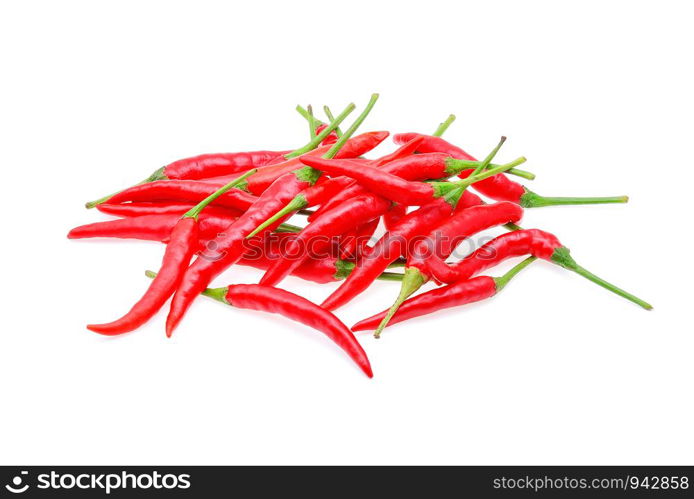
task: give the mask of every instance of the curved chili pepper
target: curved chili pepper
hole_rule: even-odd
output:
[[[425,238],[417,242],[408,253],[408,259],[400,292],[395,302],[373,335],[378,338],[382,330],[403,302],[432,277],[425,262],[432,255],[436,255],[443,259],[447,258],[462,241],[475,234],[488,228],[510,222],[515,223],[521,219],[524,210],[519,206],[509,202],[500,202],[494,204],[475,206],[462,210],[446,220],[435,229]]]
[[[97,209],[102,212],[108,214],[123,217],[134,217],[146,215],[157,215],[176,214],[181,215],[196,205],[189,203],[144,202],[135,202],[133,203],[117,204],[105,203],[98,205]],[[226,208],[219,206],[208,206],[205,210],[206,215],[216,214],[216,215],[236,218],[243,212],[230,208]]]
[[[185,213],[172,230],[170,240],[166,247],[160,271],[143,296],[124,316],[112,322],[104,324],[91,324],[86,327],[92,331],[102,334],[111,335],[120,334],[134,330],[149,320],[163,305],[175,290],[183,276],[193,255],[197,251],[199,244],[199,235],[198,218],[202,210],[213,201],[254,173],[256,170],[251,170],[218,190],[196,206]]]
[[[240,284],[228,286],[224,295],[224,302],[235,307],[262,311],[280,314],[288,318],[306,325],[322,332],[346,352],[359,367],[369,378],[374,377],[367,355],[350,330],[334,315],[306,299],[288,291],[259,285]]]
[[[285,290],[254,284],[238,284],[220,288],[204,289],[201,293],[216,300],[234,307],[261,311],[279,314],[322,332],[348,354],[351,358],[369,378],[374,376],[367,356],[360,344],[349,329],[336,316],[304,298]],[[157,274],[148,272],[149,277]]]
[[[446,283],[455,282],[466,279],[509,258],[529,254],[556,264],[566,269],[574,272],[608,290],[648,310],[652,309],[651,305],[643,300],[596,276],[577,264],[566,247],[553,234],[537,229],[524,229],[510,232],[497,237],[479,248],[468,257],[454,265],[448,266],[442,259],[435,255],[430,256],[426,262],[427,269],[433,279]]]
[[[122,203],[128,201],[145,201],[149,202],[164,201],[187,202],[198,203],[216,191],[218,186],[208,183],[191,180],[160,180],[129,188],[111,197],[109,201],[112,204]],[[215,205],[245,211],[259,199],[255,196],[238,189],[233,189],[215,200]]]
[[[188,264],[198,246],[198,223],[192,218],[184,218],[178,222],[171,233],[171,242],[166,246],[166,250],[163,258],[160,272],[141,299],[136,303],[126,315],[112,322],[104,324],[91,324],[86,327],[90,330],[105,335],[113,335],[120,334],[134,330],[149,320],[163,305],[177,286],[182,276],[182,271]]]
[[[188,269],[173,297],[166,323],[167,335],[171,335],[196,297],[200,294],[216,275],[239,260],[244,252],[244,241],[254,229],[282,207],[304,189],[314,184],[321,173],[307,166],[288,173],[275,180],[261,195],[256,203],[227,228],[224,234],[220,234],[216,241],[218,258],[213,259],[197,258]],[[375,102],[376,94],[365,110],[348,130],[324,155],[333,157],[348,141]],[[265,228],[264,231],[269,231],[284,220],[279,219],[276,223]],[[326,134],[328,127],[321,134]]]
[[[520,271],[534,261],[536,257],[530,257],[517,265],[507,273],[498,278],[482,276],[460,282],[443,287],[437,288],[404,301],[400,307],[387,324],[390,325],[416,317],[432,313],[447,308],[464,305],[485,299],[495,295]],[[355,331],[375,329],[385,318],[389,311],[387,310],[368,318],[360,321],[351,328]]]

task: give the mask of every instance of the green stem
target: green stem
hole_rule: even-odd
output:
[[[310,138],[313,138],[316,134],[317,123],[313,113],[312,105],[308,105],[307,108],[308,118],[308,122],[310,133]]]
[[[223,186],[213,193],[201,201],[195,206],[186,212],[183,216],[183,218],[193,218],[197,220],[201,211],[220,196],[241,183],[247,178],[257,172],[257,169],[252,169]]]
[[[523,163],[527,160],[523,156],[513,161],[504,165],[500,165],[496,167],[483,171],[476,175],[471,175],[470,177],[455,183],[463,186],[469,186],[476,182],[480,181],[498,174],[509,170],[515,166]]]
[[[159,180],[163,180],[168,179],[164,173],[165,167],[161,167],[153,172],[150,176],[134,185],[136,186],[152,182]],[[91,209],[107,201],[114,196],[122,192],[122,190],[103,197],[96,200],[85,203],[85,207],[88,209]]]
[[[379,94],[373,93],[365,109],[345,132],[322,157],[325,159],[331,159],[336,155],[346,142],[355,132],[363,122],[371,111],[379,97]],[[329,126],[324,131],[330,128]]]
[[[299,194],[283,207],[283,208],[268,219],[253,230],[246,238],[251,238],[277,221],[295,211],[297,211],[305,207],[308,203],[302,194]]]
[[[494,279],[496,286],[496,291],[497,293],[503,289],[513,277],[514,277],[526,267],[535,261],[537,258],[533,256],[530,256],[519,263],[503,275]]]
[[[397,281],[401,282],[403,280],[404,274],[392,272],[382,272],[377,278],[378,280],[389,281]]]
[[[450,158],[447,162],[446,172],[450,174],[450,176],[456,175],[467,169],[473,169],[479,167],[480,161],[460,160]],[[533,180],[537,177],[531,172],[516,168],[512,168],[505,172],[529,180]],[[499,165],[493,163],[489,165],[492,168],[499,166]]]
[[[563,246],[556,249],[552,255],[551,261],[559,265],[580,275],[594,283],[648,310],[653,308],[650,304],[628,292],[610,283],[590,272],[576,263],[571,255],[569,249]]]
[[[318,147],[323,140],[355,109],[355,105],[351,102],[335,120],[334,120],[308,143],[304,146],[286,155],[285,158],[288,159],[302,155]]]
[[[521,196],[520,205],[525,208],[531,208],[551,206],[562,205],[575,205],[600,204],[627,203],[629,198],[625,196],[599,197],[547,197],[539,195],[525,188],[525,193]]]
[[[332,113],[330,109],[327,105],[323,105],[323,109],[326,115],[331,122],[334,118]],[[338,137],[338,138],[342,135],[342,131],[338,126],[335,130],[335,132]]]
[[[475,169],[471,175],[472,176],[478,175],[478,174],[486,169],[498,152],[507,139],[505,136],[502,136],[499,142],[495,147],[487,156]]]
[[[281,224],[276,228],[274,232],[283,233],[296,233],[301,232],[302,228],[298,226],[290,224],[284,223],[282,224]]]
[[[455,120],[456,116],[452,114],[450,114],[446,120],[444,122],[440,123],[438,127],[432,135],[436,137],[441,137],[449,127]]]
[[[421,287],[426,282],[426,278],[420,271],[415,268],[406,268],[403,277],[400,291],[398,296],[386,315],[377,328],[374,333],[374,338],[379,338],[382,332],[404,301]]]
[[[302,105],[297,105],[295,109],[299,114],[307,120],[308,120],[308,111],[301,106]],[[325,123],[318,119],[314,117],[315,120],[318,126],[325,124]],[[333,121],[333,118],[331,117],[330,121]]]
[[[315,210],[305,209],[301,209],[297,211],[297,214],[305,216],[310,216],[314,214],[315,212]]]

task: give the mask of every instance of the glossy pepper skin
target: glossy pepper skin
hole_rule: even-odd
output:
[[[401,205],[403,204],[394,203],[392,207],[383,215],[383,219],[386,230],[392,230],[397,223],[407,214],[407,206]]]
[[[510,258],[527,255],[531,255],[544,260],[551,261],[556,250],[562,246],[561,242],[552,234],[538,229],[522,229],[502,234],[480,247],[464,259],[452,265],[448,265],[440,258],[433,256],[427,261],[427,266],[434,280],[440,283],[448,284],[468,279],[473,276],[493,267]]]
[[[374,377],[367,355],[350,330],[334,315],[306,299],[288,291],[265,286],[249,284],[239,284],[220,289],[224,292],[223,301],[235,307],[261,311],[279,314],[292,320],[299,322],[322,332],[347,353],[350,357],[369,378]],[[215,294],[220,294],[215,290],[210,290]]]
[[[251,169],[265,166],[271,161],[291,151],[273,151],[261,150],[256,151],[229,153],[222,153],[204,154],[175,161],[164,167],[164,175],[169,179],[194,180],[233,174],[247,171]]]
[[[137,202],[143,201],[147,202],[166,201],[197,203],[214,193],[220,186],[215,184],[190,180],[161,180],[139,185],[127,189],[111,197],[109,203],[116,204],[128,201]],[[253,195],[238,189],[232,189],[215,200],[214,205],[245,211],[259,198]]]
[[[145,215],[136,217],[99,222],[76,227],[68,233],[68,239],[94,238],[98,237],[132,239],[168,242],[173,230],[180,218],[180,214],[167,214],[163,215]],[[199,234],[201,239],[209,239],[214,238],[234,221],[236,217],[214,215],[202,213],[199,220]]]
[[[120,204],[103,203],[96,206],[99,211],[108,214],[121,217],[134,217],[148,215],[165,215],[169,214],[182,215],[196,205],[192,203],[143,202],[128,203]],[[220,216],[224,216],[235,219],[242,213],[240,210],[218,206],[210,206],[206,208],[204,213],[208,216],[214,214]]]
[[[316,178],[299,179],[294,173],[290,172],[276,181],[259,197],[257,202],[224,230],[215,240],[217,257],[213,258],[197,257],[186,272],[172,300],[169,315],[167,319],[167,333],[171,334],[197,296],[207,287],[214,277],[239,260],[245,251],[244,240],[257,226],[281,208],[299,192],[312,184]],[[271,225],[264,232],[272,230],[284,220],[280,220],[275,224]]]
[[[389,208],[390,204],[387,200],[373,194],[363,194],[331,210],[304,228],[287,248],[285,258],[277,261],[265,274],[259,284],[270,286],[276,285],[304,260],[308,257],[307,248],[316,240],[327,240],[344,233],[354,227],[367,222],[381,215]]]
[[[323,145],[331,145],[338,141],[338,136],[336,132],[332,131],[321,143]],[[325,124],[320,124],[316,129],[315,134],[318,135],[329,125]]]
[[[317,148],[302,156],[299,156],[286,161],[259,169],[257,173],[248,179],[246,189],[253,194],[259,195],[263,192],[276,180],[283,175],[302,167],[303,165],[300,158],[307,156],[321,156],[327,152],[333,145],[326,145]],[[368,152],[374,148],[387,138],[389,133],[384,131],[369,132],[350,138],[336,154],[335,158],[356,158]]]
[[[197,220],[190,218],[182,218],[174,227],[162,261],[161,269],[141,299],[132,307],[130,311],[118,320],[104,324],[93,324],[86,326],[89,330],[106,335],[113,335],[125,333],[134,330],[146,322],[159,310],[174,291],[179,283],[183,273],[194,253],[198,249],[199,237]]]
[[[480,276],[451,285],[434,289],[406,300],[399,308],[387,325],[392,325],[413,318],[433,313],[443,309],[480,301],[495,295],[497,291],[495,279],[487,276]],[[359,322],[352,326],[352,331],[375,330],[389,311],[385,310]]]

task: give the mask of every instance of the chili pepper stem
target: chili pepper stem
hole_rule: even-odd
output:
[[[382,272],[377,278],[378,280],[389,281],[396,281],[400,282],[403,280],[404,274],[392,272]]]
[[[472,176],[478,175],[481,172],[485,170],[494,158],[500,149],[507,139],[507,136],[502,136],[499,142],[494,148],[485,158],[475,169],[471,175]]]
[[[578,274],[596,284],[634,303],[647,310],[654,308],[650,304],[630,293],[610,283],[599,277],[577,264],[571,255],[569,249],[565,247],[559,247],[554,252],[551,258],[551,261],[565,268]]]
[[[526,267],[535,261],[537,257],[532,256],[525,259],[512,268],[506,273],[501,276],[494,279],[496,286],[496,291],[498,292],[502,290],[508,283],[508,282]]]
[[[208,288],[200,294],[207,296],[225,304],[230,305],[226,298],[227,293],[229,289],[226,287],[221,287],[217,288]]]
[[[443,122],[439,124],[438,128],[436,130],[432,135],[435,137],[441,137],[454,121],[455,121],[456,117],[454,114],[450,114],[447,119]]]
[[[202,210],[215,200],[228,191],[242,183],[247,178],[257,172],[257,169],[252,169],[243,174],[225,185],[204,199],[199,203],[184,214],[181,218],[193,218],[197,220]]]
[[[353,103],[350,103],[336,119],[334,120],[308,143],[304,146],[284,156],[286,159],[290,159],[294,157],[300,156],[314,149],[350,114],[356,107]]]
[[[448,165],[447,170],[451,176],[459,174],[462,170],[475,168],[479,165],[480,161],[461,160],[450,158],[447,161]],[[512,168],[506,171],[505,173],[517,176],[529,180],[535,180],[536,175],[528,171],[516,168]],[[493,168],[499,166],[496,164],[492,164],[489,166]]]
[[[423,274],[415,268],[406,268],[402,280],[401,288],[397,298],[377,328],[374,332],[374,338],[380,338],[382,331],[387,325],[404,301],[421,287],[426,280]]]
[[[153,172],[150,176],[134,185],[136,186],[152,182],[159,180],[163,180],[168,179],[164,173],[165,167],[161,167]],[[85,203],[85,207],[88,209],[91,209],[107,201],[117,194],[123,191],[122,190],[92,201]]]
[[[316,133],[316,129],[318,125],[316,120],[313,114],[313,110],[311,105],[307,106],[308,121],[310,136],[312,139],[314,137]],[[330,120],[333,121],[335,120]]]
[[[509,163],[503,165],[499,165],[481,172],[476,175],[472,175],[461,181],[455,182],[456,185],[467,187],[479,181],[507,171],[519,164],[521,164],[527,161],[526,157],[521,157]]]
[[[332,159],[354,133],[361,125],[373,108],[379,97],[379,93],[373,93],[365,109],[345,132],[325,154],[322,158],[326,159]]]
[[[295,211],[297,211],[303,208],[308,204],[305,197],[301,194],[298,194],[293,200],[288,203],[279,211],[260,225],[249,234],[245,239],[251,238],[283,217]]]
[[[330,121],[333,121],[334,119],[333,115],[330,109],[327,105],[323,105],[323,109],[326,115]],[[335,132],[338,138],[343,134],[341,130],[338,126],[335,130]]]
[[[307,110],[302,107],[301,105],[297,105],[295,109],[299,114],[307,120],[308,120],[308,114]],[[325,123],[318,119],[314,117],[317,126],[319,126],[325,124]],[[331,116],[329,116],[330,121],[332,121],[335,119]]]
[[[574,205],[597,204],[627,203],[629,199],[628,196],[598,197],[547,197],[539,195],[525,188],[525,194],[522,195],[519,204],[525,208],[531,208],[561,205]]]

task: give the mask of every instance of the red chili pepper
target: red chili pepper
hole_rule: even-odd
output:
[[[394,203],[391,207],[383,216],[384,223],[386,230],[390,231],[407,213],[407,206],[398,203]]]
[[[377,217],[369,221],[342,235],[340,239],[340,258],[346,260],[354,260],[359,258],[363,255],[365,251],[369,251],[368,243],[373,235],[381,219]]]
[[[189,203],[144,202],[133,202],[135,203],[118,204],[104,203],[97,206],[98,211],[108,214],[123,217],[134,217],[146,215],[157,215],[176,214],[181,215],[196,205]],[[217,214],[216,215],[236,218],[243,212],[230,208],[226,208],[218,206],[208,206],[205,210],[205,215]]]
[[[188,269],[172,300],[166,326],[167,335],[171,335],[196,297],[203,291],[215,276],[238,261],[244,253],[244,241],[255,228],[277,211],[300,192],[314,184],[320,175],[319,171],[306,167],[288,173],[275,180],[262,194],[256,203],[227,228],[216,240],[219,257],[215,259],[197,258]],[[374,95],[365,110],[339,140],[324,154],[332,158],[345,145],[369,112],[378,96]],[[284,220],[279,220],[274,224],[267,227],[263,231],[269,231]],[[340,116],[346,115],[346,109]],[[257,174],[249,178],[255,178]]]
[[[349,355],[364,373],[371,378],[373,374],[367,355],[352,333],[337,317],[304,298],[285,290],[258,285],[239,284],[221,288],[225,291],[217,290],[210,295],[235,307],[262,311],[280,314],[288,318],[318,330],[325,334]]]
[[[88,224],[73,228],[68,234],[69,239],[93,238],[98,237],[133,239],[167,242],[176,224],[180,219],[180,215],[172,214],[164,215],[148,215]],[[200,237],[204,239],[213,238],[227,227],[235,219],[231,217],[209,216],[203,213],[200,218]]]
[[[519,206],[509,202],[502,202],[493,204],[470,207],[455,214],[440,225],[425,238],[417,242],[408,253],[408,259],[400,292],[395,302],[374,335],[379,338],[381,332],[400,305],[426,282],[430,279],[431,275],[426,264],[427,259],[432,255],[436,255],[443,259],[447,258],[462,241],[475,234],[488,228],[510,222],[515,223],[521,219],[524,210]]]
[[[566,247],[553,234],[537,229],[511,231],[498,237],[479,248],[468,257],[456,264],[451,266],[446,265],[443,260],[435,255],[429,257],[426,262],[427,271],[437,281],[447,283],[464,280],[509,258],[517,256],[529,255],[549,261],[576,273],[610,291],[646,309],[653,308],[650,304],[593,274],[577,264]]]
[[[390,325],[416,317],[436,312],[443,309],[462,305],[482,300],[495,295],[520,271],[535,260],[535,257],[530,257],[516,266],[500,278],[482,276],[467,280],[443,287],[437,288],[404,301],[400,307],[387,324]],[[351,328],[355,331],[370,330],[379,327],[390,311],[387,310],[359,322]]]
[[[198,218],[202,210],[214,200],[234,187],[256,171],[251,170],[234,181],[221,188],[196,206],[185,213],[176,224],[171,233],[170,242],[167,244],[160,271],[143,296],[124,316],[112,322],[104,324],[91,324],[86,327],[97,333],[109,335],[120,334],[134,330],[149,320],[163,305],[175,290],[183,276],[193,255],[199,247],[199,235]]]
[[[292,151],[270,151],[263,150],[247,152],[204,154],[179,160],[169,164],[164,167],[163,175],[168,179],[191,180],[204,179],[212,177],[235,174],[265,166],[274,159],[283,156]]]
[[[217,185],[191,180],[162,180],[136,186],[125,190],[111,197],[109,201],[112,205],[129,201],[144,201],[148,202],[167,201],[197,203],[214,193],[218,189]],[[245,211],[259,199],[253,195],[238,189],[233,189],[216,199],[215,204],[219,206]]]

